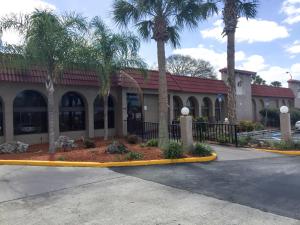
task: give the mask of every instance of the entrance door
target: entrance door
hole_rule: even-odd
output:
[[[132,93],[127,93],[127,132],[130,134],[142,134],[143,121],[142,110],[141,102],[139,97],[138,94]]]

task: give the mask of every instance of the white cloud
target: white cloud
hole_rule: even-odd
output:
[[[46,9],[55,10],[56,8],[55,6],[42,0],[6,0],[8,1],[3,1],[1,2],[0,13],[0,17],[3,17],[12,13],[21,14],[27,14],[32,12],[36,9]],[[22,42],[22,38],[18,32],[14,30],[8,30],[10,31],[5,31],[3,32],[2,41],[6,43],[13,44],[19,44]]]
[[[283,21],[286,23],[291,24],[289,25],[294,24],[300,22],[300,0],[285,0],[282,5],[281,12],[286,15],[286,19]]]
[[[248,55],[242,51],[238,51],[236,54],[236,68],[239,69],[257,72],[259,75],[269,83],[276,80],[282,82],[283,86],[287,86],[287,80],[290,79],[289,75],[285,72],[289,72],[293,75],[293,79],[300,79],[300,63],[291,65],[290,67],[284,67],[276,66],[266,63],[266,62],[263,56],[255,54],[256,55]],[[188,55],[195,58],[199,59],[203,59],[210,62],[214,66],[217,71],[222,68],[226,67],[226,56],[227,58],[226,52],[220,51],[216,51],[212,48],[207,48],[202,45],[197,46],[199,47],[194,48],[190,48],[178,49],[174,50],[173,54],[179,54]]]
[[[287,52],[293,55],[298,54],[300,53],[300,41],[298,40],[296,41],[294,41],[292,45],[288,46],[286,49]]]
[[[264,20],[258,19],[251,19],[247,20],[246,18],[241,18],[239,21],[237,30],[236,31],[236,42],[246,42],[250,43],[259,42],[269,42],[274,40],[288,37],[289,35],[287,28],[273,21]],[[212,38],[217,40],[221,42],[226,42],[226,37],[222,37],[223,25],[222,20],[218,20],[212,25],[215,27],[201,31],[202,37],[205,38]]]

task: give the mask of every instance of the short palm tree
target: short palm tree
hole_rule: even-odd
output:
[[[223,6],[222,13],[223,11],[223,17],[224,27],[223,34],[227,36],[227,65],[228,87],[229,87],[228,94],[228,115],[230,123],[236,123],[237,119],[236,114],[236,92],[235,69],[235,33],[237,28],[238,22],[239,17],[246,17],[247,19],[256,17],[257,12],[258,0],[222,0]],[[216,5],[221,1],[217,0],[212,0],[211,3]]]
[[[168,41],[176,48],[179,44],[179,32],[185,27],[193,28],[197,26],[199,20],[207,18],[207,7],[203,7],[200,0],[191,0],[115,0],[113,7],[114,20],[119,25],[127,27],[131,22],[135,25],[141,37],[147,40],[154,39],[157,44],[157,54],[159,74],[159,147],[165,147],[168,143],[168,97],[166,73],[165,45]]]
[[[136,68],[141,71],[142,74],[146,75],[147,64],[138,56],[138,52],[140,47],[139,39],[135,36],[131,34],[119,33],[113,33],[105,24],[99,17],[94,17],[91,22],[90,25],[92,29],[91,52],[91,58],[90,62],[96,71],[99,78],[100,83],[100,87],[99,94],[103,99],[104,107],[104,139],[107,140],[108,138],[108,100],[111,88],[111,77],[121,72],[125,73],[125,70],[129,68]]]
[[[0,30],[3,30],[13,28],[18,30],[25,36],[24,49],[24,56],[32,65],[32,61],[37,66],[41,66],[46,69],[47,75],[45,82],[48,98],[48,118],[49,148],[49,153],[55,153],[55,148],[54,108],[54,92],[55,90],[54,85],[58,77],[63,71],[66,65],[70,60],[68,52],[74,46],[73,39],[79,35],[86,31],[86,23],[84,18],[79,15],[73,14],[75,13],[62,16],[59,16],[50,11],[43,10],[43,11],[36,10],[31,14],[20,18],[15,15],[3,18],[0,22]]]

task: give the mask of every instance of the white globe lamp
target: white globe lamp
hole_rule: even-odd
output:
[[[184,117],[185,116],[189,115],[189,108],[188,107],[184,107],[181,109],[181,113]]]
[[[280,112],[284,114],[288,113],[289,112],[289,108],[286,106],[281,106],[280,108]]]

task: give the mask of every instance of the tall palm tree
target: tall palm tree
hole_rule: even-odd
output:
[[[223,17],[224,27],[223,34],[227,36],[227,67],[228,85],[229,89],[228,94],[228,115],[230,123],[236,123],[237,118],[236,115],[236,93],[235,70],[235,34],[239,17],[246,17],[247,19],[255,17],[257,13],[258,1],[256,0],[223,0],[224,7],[223,8]]]
[[[73,13],[59,16],[50,11],[44,10],[43,11],[37,10],[31,14],[20,17],[13,15],[3,18],[0,22],[0,30],[3,30],[12,28],[16,29],[25,36],[24,47],[24,56],[30,64],[35,64],[35,66],[40,66],[46,69],[47,75],[45,82],[48,98],[48,122],[49,144],[49,152],[54,154],[55,150],[54,107],[54,92],[55,90],[54,85],[58,77],[63,71],[67,62],[70,62],[68,51],[74,46],[73,39],[80,34],[86,31],[86,23],[84,18],[79,15]]]
[[[166,73],[165,43],[170,42],[174,48],[179,45],[179,32],[185,27],[193,28],[197,26],[199,20],[207,18],[207,8],[200,4],[201,1],[197,0],[115,0],[113,7],[114,20],[119,25],[126,27],[131,23],[135,25],[141,37],[147,40],[154,39],[157,44],[157,54],[159,74],[159,147],[165,147],[168,143],[168,121],[167,117],[168,113],[168,97]]]
[[[146,76],[146,72],[147,64],[138,56],[138,52],[140,47],[140,43],[138,38],[131,34],[119,33],[113,33],[105,24],[99,17],[94,17],[91,22],[90,25],[92,29],[91,52],[91,61],[90,61],[96,70],[98,76],[101,83],[99,93],[100,96],[102,96],[104,105],[104,139],[107,140],[108,138],[108,100],[110,92],[111,86],[111,77],[116,74],[121,72],[125,72],[126,68],[130,68],[134,67],[141,71]]]

